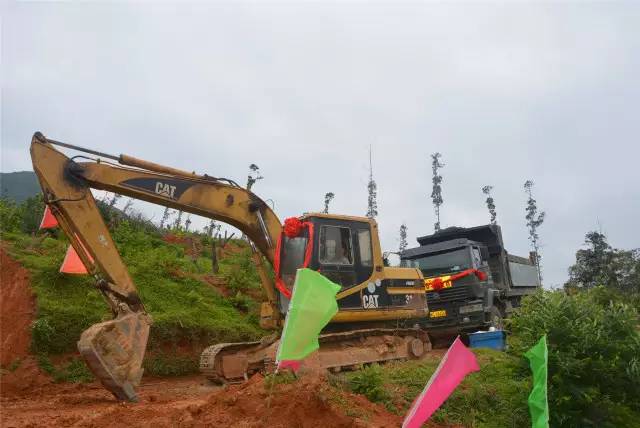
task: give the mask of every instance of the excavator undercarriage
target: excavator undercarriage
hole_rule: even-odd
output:
[[[376,222],[366,218],[314,213],[295,219],[305,230],[287,230],[267,204],[252,192],[239,186],[232,180],[188,172],[123,155],[115,156],[48,139],[38,132],[33,137],[31,147],[33,166],[42,188],[45,201],[110,307],[114,318],[91,326],[83,332],[78,342],[78,348],[90,369],[108,390],[119,400],[136,401],[135,389],[143,373],[142,364],[152,321],[120,256],[96,204],[90,189],[104,190],[225,222],[240,229],[249,241],[254,251],[253,259],[268,300],[262,304],[261,327],[279,329],[286,313],[296,270],[302,266],[316,270],[343,287],[337,296],[339,311],[330,323],[341,327],[320,337],[320,350],[308,361],[316,367],[336,371],[355,368],[363,364],[399,359],[418,358],[431,347],[429,337],[419,326],[428,314],[422,273],[416,268],[392,268],[384,266]],[[213,382],[241,382],[253,373],[273,371],[278,343],[278,332],[259,341],[212,345],[201,355],[201,372]],[[83,155],[69,158],[53,146],[82,151]],[[266,271],[264,259],[274,267],[275,279]]]
[[[425,331],[420,329],[394,329],[376,328],[324,334],[319,337],[320,347],[316,354],[305,361],[313,368],[327,369],[333,372],[356,369],[366,364],[397,360],[418,359],[431,349],[431,343]],[[229,383],[243,381],[256,372],[269,373],[275,371],[275,358],[279,343],[276,337],[271,336],[262,341],[213,345],[203,351],[200,362],[200,369],[204,376],[216,383]]]

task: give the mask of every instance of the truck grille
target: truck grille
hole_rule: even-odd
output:
[[[450,288],[442,289],[436,292],[431,292],[427,293],[427,299],[428,303],[437,303],[454,301],[459,300],[465,300],[471,297],[471,289],[467,286],[455,286]]]

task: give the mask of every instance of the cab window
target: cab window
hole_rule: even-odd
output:
[[[358,230],[358,245],[359,249],[360,261],[363,266],[373,266],[372,254],[371,239],[371,235],[369,230]]]
[[[353,265],[353,254],[350,229],[345,227],[331,226],[322,226],[320,230],[319,242],[320,250],[320,255],[319,259],[321,264],[346,265]]]
[[[474,268],[480,268],[483,264],[480,250],[476,247],[472,247],[472,251],[473,265]]]

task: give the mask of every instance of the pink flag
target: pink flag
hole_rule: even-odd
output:
[[[39,229],[43,229],[54,228],[58,226],[58,224],[57,220],[53,215],[48,205],[46,205],[42,221],[41,222]]]
[[[480,369],[474,354],[461,342],[458,336],[441,361],[437,369],[432,376],[424,389],[414,402],[405,419],[402,426],[404,428],[418,428],[431,417],[431,416],[444,402],[467,374],[477,371]]]

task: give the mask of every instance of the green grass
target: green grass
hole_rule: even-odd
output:
[[[481,428],[501,428],[530,426],[530,421],[528,411],[527,398],[531,385],[530,377],[526,363],[522,360],[504,353],[490,350],[474,350],[478,358],[481,370],[466,377],[460,385],[438,411],[432,417],[432,421],[448,424],[460,424],[466,427]],[[399,414],[405,414],[416,396],[420,393],[439,364],[439,358],[429,358],[421,361],[395,362],[380,366],[374,365],[367,367],[360,371],[347,373],[338,383],[354,392],[365,394],[371,401],[383,403],[389,411]]]
[[[146,309],[153,319],[148,347],[153,357],[145,362],[146,372],[160,375],[189,373],[197,370],[197,356],[161,356],[159,351],[168,344],[189,343],[192,349],[200,349],[213,343],[255,340],[265,333],[258,326],[257,308],[259,304],[241,291],[259,288],[258,277],[248,257],[248,251],[241,251],[230,260],[223,260],[226,272],[235,272],[233,287],[239,294],[230,299],[224,297],[199,277],[210,272],[210,263],[203,258],[194,263],[181,246],[164,242],[159,234],[140,230],[123,220],[112,233],[123,260],[133,278]],[[87,276],[69,275],[58,273],[69,242],[60,234],[56,237],[31,236],[18,232],[2,232],[2,240],[11,255],[30,271],[32,287],[37,297],[37,316],[32,329],[32,353],[45,356],[74,352],[80,333],[94,323],[111,319],[109,308],[100,293],[95,289],[93,278]]]

